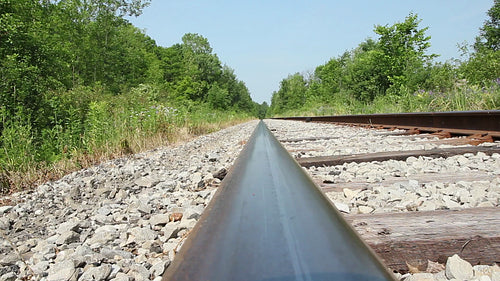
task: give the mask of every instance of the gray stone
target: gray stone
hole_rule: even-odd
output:
[[[111,224],[113,222],[113,218],[111,216],[107,216],[100,214],[95,214],[95,215],[91,217],[91,221],[92,220],[96,222],[100,225],[104,225]]]
[[[224,168],[222,168],[217,171],[218,172],[213,173],[213,177],[219,179],[219,180],[223,180],[224,178],[227,174],[227,170]]]
[[[140,187],[150,188],[154,186],[158,183],[161,182],[156,178],[155,178],[152,176],[147,176],[145,177],[139,178],[133,182]]]
[[[32,250],[34,252],[44,255],[51,253],[55,253],[56,244],[49,243],[45,240],[39,240],[37,244]]]
[[[118,235],[116,227],[108,225],[106,225],[100,227],[96,229],[93,236],[85,242],[90,245],[97,243],[104,243],[102,244],[115,240],[118,236]]]
[[[91,248],[85,245],[78,245],[80,246],[76,247],[74,254],[75,256],[79,256],[92,255],[94,253]]]
[[[195,208],[187,208],[183,213],[183,215],[182,220],[186,220],[193,219],[198,220],[198,219],[201,215],[202,210],[199,210]]]
[[[118,257],[127,259],[131,259],[135,256],[131,253],[126,251],[120,250],[111,249],[107,248],[102,248],[100,252],[102,255],[108,259],[115,259],[115,257]]]
[[[159,254],[162,253],[162,249],[160,244],[157,240],[153,241],[150,240],[143,243],[141,246],[142,249],[145,249],[151,253],[155,253]]]
[[[98,197],[108,197],[111,192],[111,191],[110,187],[106,186],[99,188],[95,190],[95,195]]]
[[[31,268],[33,271],[33,273],[37,275],[41,275],[47,272],[48,267],[49,269],[50,263],[47,261],[41,261],[35,264],[36,265],[31,266]]]
[[[97,267],[92,267],[87,269],[78,280],[81,281],[90,281],[94,280],[103,281],[107,279],[111,272],[111,266],[108,264],[103,264]]]
[[[5,266],[7,266],[16,264],[16,262],[20,260],[19,256],[14,252],[10,252],[4,255],[0,260],[0,265]]]
[[[119,272],[121,272],[122,268],[119,265],[115,264],[111,264],[111,272],[109,276],[108,275],[108,279],[112,279],[116,277]]]
[[[126,190],[120,189],[115,195],[115,200],[121,201],[128,197],[128,192]]]
[[[187,229],[191,229],[196,225],[197,221],[196,219],[188,219],[184,220],[184,218],[179,225],[179,226]]]
[[[438,272],[434,274],[434,276],[435,280],[440,281],[444,280],[448,280],[445,273],[445,270]]]
[[[58,252],[56,257],[54,261],[55,262],[61,262],[68,259],[72,258],[74,254],[75,250],[70,248],[68,249],[62,250],[59,252]],[[64,245],[60,248],[66,247],[68,245]],[[76,263],[75,266],[76,268]]]
[[[0,275],[0,281],[15,281],[16,279],[16,274],[13,272],[9,272],[5,274],[4,273],[1,277]]]
[[[472,278],[473,274],[473,270],[472,265],[468,262],[462,259],[457,255],[456,254],[447,259],[446,268],[446,276],[450,279],[454,278],[464,280]]]
[[[176,238],[178,233],[182,230],[186,228],[177,223],[171,223],[162,228],[163,236],[165,238],[165,242],[166,241],[171,238]]]
[[[61,234],[56,241],[56,244],[59,245],[65,244],[69,244],[80,241],[80,235],[77,233],[73,231],[68,231]]]
[[[137,244],[147,241],[156,239],[158,235],[155,231],[147,228],[135,227],[128,230],[128,233],[130,233],[129,240],[128,238],[127,244],[132,242],[139,243]]]
[[[69,231],[80,232],[80,227],[81,221],[77,219],[73,219],[68,221],[67,221],[59,225],[56,231],[56,233],[61,234]]]
[[[130,270],[128,273],[128,275],[132,277],[137,281],[151,280],[150,279],[150,272],[143,266],[138,264],[134,264],[130,266]]]
[[[150,207],[149,205],[149,201],[147,201],[143,199],[139,199],[138,203],[137,204],[137,210],[142,213],[146,214],[150,214],[152,211],[151,205]]]
[[[157,225],[164,225],[168,223],[169,221],[169,215],[167,214],[158,214],[151,216],[151,218],[149,219],[149,223],[154,226]]]
[[[192,183],[197,184],[202,180],[202,174],[198,172],[191,174],[189,178]]]
[[[2,215],[6,213],[11,211],[13,208],[13,206],[0,206],[0,215]]]
[[[163,182],[159,182],[156,186],[156,188],[165,192],[171,192],[175,190],[176,186],[176,182],[174,181],[161,181]]]
[[[219,157],[220,156],[216,153],[211,153],[205,156],[208,158],[209,162],[214,162],[218,161]]]
[[[168,260],[166,261],[164,260],[158,262],[153,264],[149,271],[150,271],[150,274],[154,277],[158,277],[162,275],[170,263],[170,261]]]
[[[104,216],[109,216],[107,215],[111,214],[111,210],[109,208],[105,207],[102,207],[98,209],[97,213]]]
[[[53,264],[49,269],[47,279],[49,281],[60,281],[64,280],[71,281],[76,281],[78,276],[74,263],[72,260],[67,260],[65,261]]]
[[[11,220],[7,217],[0,217],[0,229],[3,230],[9,230],[11,226]]]
[[[131,277],[124,273],[121,272],[117,273],[116,277],[110,280],[113,281],[128,281],[132,280],[132,277]]]

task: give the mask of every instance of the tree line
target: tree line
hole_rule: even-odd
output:
[[[166,47],[158,46],[155,41],[129,22],[125,16],[139,16],[151,0],[1,0],[0,7],[0,174],[10,171],[24,170],[33,163],[50,163],[79,154],[89,154],[109,146],[127,147],[132,145],[131,133],[138,137],[172,132],[174,126],[190,126],[191,130],[199,130],[198,122],[218,122],[239,116],[257,116],[261,107],[252,101],[246,85],[236,77],[233,69],[222,63],[212,49],[207,38],[195,33],[184,34],[181,43]]]
[[[426,35],[427,28],[418,27],[421,21],[416,14],[409,14],[404,21],[389,25],[376,25],[374,29],[377,39],[368,38],[354,49],[346,52],[317,67],[313,73],[297,73],[289,76],[281,81],[279,90],[273,93],[269,114],[283,114],[291,112],[304,111],[309,112],[316,108],[334,107],[330,113],[347,113],[389,111],[442,110],[471,109],[481,109],[500,108],[500,54],[499,47],[500,29],[499,25],[500,15],[500,0],[495,0],[493,6],[488,12],[488,19],[480,30],[480,34],[472,46],[465,45],[461,47],[466,59],[441,63],[433,61],[438,55],[427,53],[430,43],[430,37]],[[475,105],[466,104],[468,99],[473,99]],[[325,113],[317,110],[318,114]]]

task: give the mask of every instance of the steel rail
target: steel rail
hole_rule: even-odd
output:
[[[219,281],[228,280],[251,281],[324,280],[394,280],[392,274],[383,265],[374,253],[362,240],[310,178],[293,159],[261,121],[202,216],[163,277],[163,280],[210,280]]]
[[[444,130],[456,135],[488,134],[496,138],[500,138],[500,110],[491,110],[489,111],[467,111],[445,112],[409,113],[385,114],[342,115],[336,116],[298,117],[292,117],[274,118],[277,119],[319,122],[329,122],[355,124],[359,124],[390,127],[392,126],[407,129],[419,128],[422,131],[431,131]]]

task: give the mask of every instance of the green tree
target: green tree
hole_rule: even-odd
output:
[[[379,81],[381,89],[384,91],[392,87],[396,94],[401,87],[406,87],[411,91],[417,89],[419,81],[412,81],[411,77],[424,68],[425,63],[430,61],[436,55],[427,55],[426,51],[430,46],[430,36],[424,35],[428,28],[419,29],[419,23],[421,22],[416,14],[411,14],[401,23],[396,23],[392,26],[384,25],[386,26],[377,25],[374,30],[380,37],[378,41],[378,47],[380,51],[377,56],[377,62],[380,64],[382,73],[381,81]]]
[[[203,100],[207,93],[211,83],[216,82],[220,76],[221,72],[221,64],[216,54],[212,54],[212,49],[207,39],[198,34],[188,33],[182,37],[183,44],[182,45],[182,51],[184,63],[184,75],[189,76],[194,81],[198,81],[200,86],[193,92],[189,93],[189,98],[193,100]]]
[[[269,107],[268,103],[264,101],[261,105],[257,104],[258,109],[257,116],[260,119],[264,119],[266,117]]]
[[[488,19],[480,29],[480,34],[476,39],[474,46],[475,53],[472,53],[468,61],[462,63],[460,67],[460,74],[470,83],[485,86],[498,83],[497,81],[500,76],[500,0],[495,0],[493,5],[487,13]]]
[[[308,86],[306,80],[303,75],[297,73],[287,77],[280,82],[280,89],[276,92],[273,93],[272,99],[271,110],[274,114],[281,113],[287,110],[301,108],[305,104],[306,100],[306,94]]]
[[[371,39],[367,39],[366,41],[361,43],[357,48],[352,51],[349,59],[346,63],[343,72],[344,89],[347,93],[360,100],[367,101],[373,100],[376,96],[385,94],[386,89],[384,85],[386,78],[379,60],[382,54],[382,52],[378,43]]]
[[[494,0],[494,3],[487,13],[489,19],[485,21],[484,25],[480,29],[480,35],[476,38],[476,42],[474,46],[477,52],[484,48],[494,51],[500,50],[500,0]]]
[[[222,89],[224,88],[219,87],[217,83],[214,83],[209,90],[207,94],[207,101],[212,107],[212,108],[224,110],[228,108],[229,104],[229,95],[227,89]]]

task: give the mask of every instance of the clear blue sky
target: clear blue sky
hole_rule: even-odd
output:
[[[440,62],[453,58],[460,58],[457,44],[466,41],[471,44],[479,33],[479,29],[487,18],[486,12],[493,6],[493,0],[314,0],[218,0],[214,1],[202,0],[152,0],[151,5],[145,9],[141,16],[129,19],[133,24],[143,30],[161,46],[167,47],[180,42],[184,33],[197,33],[207,38],[215,52],[223,63],[234,69],[238,79],[244,81],[249,89],[253,100],[260,103],[264,101],[269,102],[273,91],[277,91],[281,80],[289,75],[297,72],[314,71],[315,67],[354,48],[368,37],[377,38],[373,30],[375,25],[389,25],[403,21],[410,12],[416,13],[422,21],[419,27],[430,27],[426,34],[431,36],[431,47],[429,52],[441,55]]]

